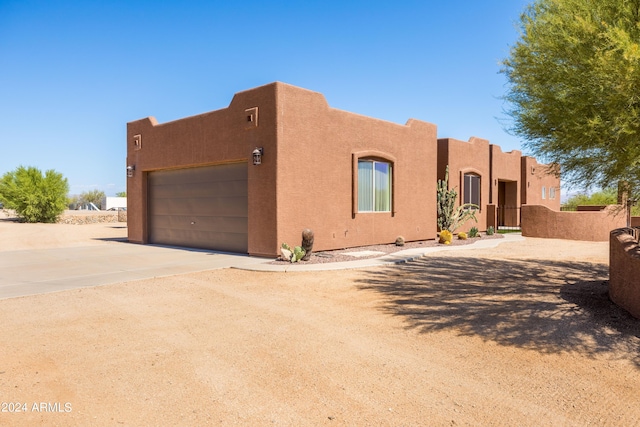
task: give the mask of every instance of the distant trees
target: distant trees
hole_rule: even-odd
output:
[[[3,203],[5,208],[14,209],[21,220],[28,222],[34,222],[55,223],[67,206],[67,195],[69,188],[67,179],[60,173],[48,169],[44,175],[38,168],[20,166],[14,171],[5,173],[0,181],[0,199]]]
[[[81,193],[78,197],[77,203],[83,205],[91,203],[95,205],[100,209],[102,209],[102,201],[106,196],[104,191],[96,190],[92,190]]]
[[[571,197],[562,205],[563,209],[571,211],[576,210],[578,206],[601,206],[614,205],[618,203],[618,190],[614,188],[608,188],[601,191],[595,192],[589,195],[585,194],[577,194]],[[634,206],[631,211],[634,216],[640,215],[640,207]]]
[[[569,198],[563,205],[568,210],[575,210],[579,206],[601,206],[618,204],[617,203],[618,194],[616,189],[611,188],[596,192],[590,195],[586,194],[577,194]]]
[[[122,191],[124,192],[118,192],[116,193],[116,197],[127,197],[127,195],[126,191]]]

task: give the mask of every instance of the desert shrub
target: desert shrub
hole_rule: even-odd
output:
[[[474,238],[479,237],[479,233],[478,228],[474,226],[469,231],[468,237],[470,238]]]
[[[495,230],[493,226],[489,226],[486,231],[486,234],[489,235],[493,235],[495,232]]]
[[[67,195],[69,188],[67,179],[63,175],[52,170],[47,170],[44,175],[38,168],[20,166],[14,171],[5,173],[0,182],[0,199],[7,208],[15,210],[18,217],[22,220],[28,222],[33,222],[55,223],[67,206]]]

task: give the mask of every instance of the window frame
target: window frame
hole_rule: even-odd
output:
[[[375,214],[391,214],[392,218],[396,212],[395,196],[397,189],[397,170],[396,166],[397,162],[395,157],[387,153],[374,150],[368,150],[366,151],[356,151],[352,152],[352,218],[356,218],[358,213]],[[389,164],[391,173],[390,182],[389,210],[385,211],[360,211],[358,196],[359,192],[358,163],[360,160],[381,162]]]
[[[463,181],[461,199],[462,204],[473,204],[478,206],[478,209],[480,209],[482,200],[482,178],[480,174],[476,172],[472,171],[463,171],[462,174],[462,183]],[[477,204],[473,200],[473,185],[468,185],[467,177],[469,177],[469,184],[472,184],[473,180],[477,178]],[[467,193],[469,195],[469,199],[467,202]]]
[[[358,212],[367,213],[383,213],[392,211],[393,189],[393,166],[390,162],[378,159],[360,158],[358,161]],[[371,174],[369,178],[371,185],[371,193],[367,199],[370,199],[371,209],[364,209],[361,203],[363,187],[363,183],[361,179],[361,171],[360,164],[371,164],[370,170]],[[378,184],[379,182],[378,171],[384,174],[386,184],[388,189],[379,190]],[[380,202],[379,197],[381,191],[388,193],[388,199]],[[386,170],[382,171],[378,169],[377,165],[384,165]],[[384,205],[385,209],[379,209],[380,205]]]

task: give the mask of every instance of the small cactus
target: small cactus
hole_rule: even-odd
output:
[[[293,251],[292,257],[291,258],[291,262],[293,263],[297,262],[304,257],[305,253],[305,250],[300,246],[296,246]]]
[[[470,238],[474,238],[479,237],[479,232],[477,227],[473,227],[469,230],[468,237]]]
[[[467,234],[465,232],[462,232],[458,233],[458,239],[461,240],[466,240],[467,238]]]
[[[440,232],[439,241],[439,243],[444,244],[450,244],[452,240],[453,236],[451,232],[447,230],[444,230]]]
[[[486,234],[489,235],[493,235],[495,232],[495,230],[493,226],[489,226],[486,231]]]
[[[310,229],[304,229],[302,233],[302,240],[301,247],[305,250],[305,254],[302,260],[305,261],[309,260],[311,255],[314,242],[314,232]]]
[[[398,236],[395,241],[395,245],[398,246],[404,246],[405,242],[404,238],[402,236]]]

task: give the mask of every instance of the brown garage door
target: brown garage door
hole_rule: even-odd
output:
[[[151,172],[148,179],[149,191],[149,239],[150,243],[209,249],[244,253],[248,253],[248,223],[247,162],[223,165]]]

